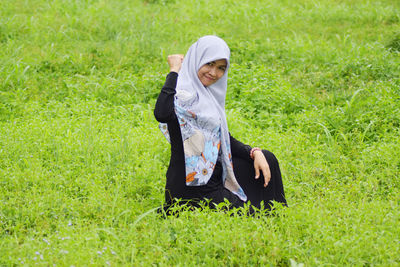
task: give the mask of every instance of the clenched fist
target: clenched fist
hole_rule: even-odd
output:
[[[173,54],[168,56],[168,63],[170,67],[170,71],[172,72],[176,72],[178,73],[181,68],[184,57],[184,55],[182,54]]]

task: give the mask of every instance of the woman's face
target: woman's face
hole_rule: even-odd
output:
[[[220,59],[218,60],[209,62],[204,65],[199,69],[198,73],[198,77],[202,84],[206,87],[207,87],[213,84],[219,80],[224,74],[227,67],[227,61],[224,59]]]

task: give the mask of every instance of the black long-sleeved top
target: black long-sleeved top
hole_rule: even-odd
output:
[[[221,163],[217,162],[214,172],[206,186],[186,186],[185,162],[183,144],[180,128],[174,107],[174,96],[176,92],[176,87],[178,75],[176,72],[170,72],[167,76],[166,81],[158,97],[154,112],[155,118],[160,122],[167,123],[170,137],[171,147],[171,157],[169,167],[167,173],[167,181],[166,188],[173,197],[177,197],[186,196],[191,197],[193,192],[206,191],[212,190],[218,187],[222,187],[222,183],[221,179],[222,175],[222,168]],[[234,138],[230,134],[230,138],[232,157],[239,157],[252,162],[250,155],[251,147],[242,143]],[[190,192],[185,195],[182,191]]]

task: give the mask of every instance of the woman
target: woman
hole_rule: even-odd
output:
[[[259,209],[263,201],[268,208],[272,200],[286,204],[281,176],[278,161],[271,152],[257,148],[253,148],[238,141],[229,134],[225,113],[225,101],[230,53],[229,47],[223,40],[215,36],[204,36],[190,47],[185,57],[181,55],[172,55],[168,56],[170,72],[156,102],[154,114],[160,125],[161,130],[171,145],[171,158],[168,170],[165,194],[165,199],[167,206],[177,199],[189,200],[195,206],[198,200],[207,200],[214,205],[228,200],[232,207],[242,207],[247,201]]]

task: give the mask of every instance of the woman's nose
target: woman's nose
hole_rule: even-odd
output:
[[[210,70],[210,74],[214,76],[216,75],[216,68],[214,67],[213,66]]]

